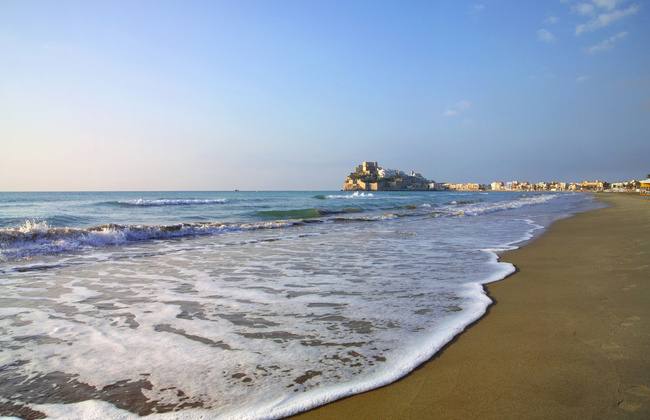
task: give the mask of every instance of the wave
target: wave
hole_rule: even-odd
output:
[[[47,222],[51,226],[66,226],[87,224],[91,223],[93,219],[88,216],[79,216],[62,214],[64,215],[54,215],[43,218],[42,221]],[[27,219],[24,217],[0,217],[0,228],[10,228],[22,224]]]
[[[477,216],[483,214],[490,213],[498,211],[515,209],[530,205],[541,204],[553,199],[557,197],[557,194],[543,194],[545,195],[531,196],[527,196],[511,201],[486,203],[476,202],[467,204],[463,207],[448,207],[448,209],[453,215],[470,216]],[[458,206],[458,204],[454,204],[453,206]]]
[[[530,226],[521,238],[511,241],[505,241],[498,244],[496,248],[480,250],[490,255],[485,263],[491,267],[482,275],[473,274],[454,292],[455,298],[465,300],[461,311],[452,317],[444,319],[436,325],[435,329],[411,342],[405,341],[398,358],[387,364],[385,369],[349,381],[336,383],[270,401],[259,401],[255,404],[229,410],[222,414],[225,418],[279,418],[289,416],[341,398],[373,389],[389,384],[403,377],[429,359],[470,325],[485,314],[492,301],[484,289],[484,285],[502,279],[515,272],[515,267],[510,263],[499,261],[498,252],[517,248],[521,242],[530,239],[533,235],[534,231],[542,227],[531,221],[526,221]],[[106,418],[123,416],[125,412],[108,403],[98,400],[92,400],[84,403],[92,404],[93,413],[97,413]],[[189,419],[214,416],[214,413],[202,408],[192,408],[163,414],[162,418],[174,418]],[[60,411],[46,411],[47,415],[55,417],[64,410],[71,417],[87,417],[88,410],[76,403],[57,406]]]
[[[87,248],[121,245],[129,242],[159,239],[167,239],[183,237],[224,233],[238,231],[281,228],[299,224],[294,222],[277,221],[242,223],[197,222],[166,225],[131,225],[107,224],[86,228],[58,227],[52,227],[45,221],[28,221],[16,228],[0,228],[0,259],[16,259],[38,255],[77,251]]]
[[[202,205],[223,204],[228,201],[225,199],[134,199],[136,200],[115,201],[107,202],[103,204],[125,206],[144,207],[167,206],[192,205]]]
[[[264,218],[285,219],[293,219],[312,218],[316,218],[322,215],[319,209],[313,208],[309,208],[305,209],[277,210],[272,210],[258,211],[254,214]]]
[[[557,197],[557,193],[524,197],[513,201],[440,206],[434,211],[422,205],[423,211],[415,212],[390,212],[379,214],[375,212],[362,216],[345,217],[346,214],[361,213],[364,209],[353,207],[331,210],[318,208],[259,211],[255,214],[269,220],[246,223],[227,223],[210,221],[181,223],[164,225],[118,224],[104,224],[86,228],[62,227],[53,227],[46,221],[38,221],[28,220],[18,227],[0,228],[0,260],[18,259],[38,255],[71,252],[96,247],[121,245],[130,242],[215,234],[240,231],[283,228],[308,224],[329,222],[338,223],[368,222],[390,220],[405,217],[445,217],[476,216],[488,213],[519,208],[525,206],[544,203]]]
[[[456,205],[460,206],[461,205],[474,204],[479,202],[482,200],[454,200],[445,204],[452,205]]]
[[[424,203],[420,204],[409,204],[401,206],[395,207],[394,208],[394,209],[405,208],[403,209],[415,210],[419,208],[431,208],[432,206],[431,204],[427,203]]]
[[[351,194],[333,195],[331,195],[323,196],[328,199],[349,199],[368,198],[372,198],[375,196],[371,193],[367,193],[357,191]]]
[[[350,213],[356,213],[363,212],[363,208],[353,207],[349,207],[341,209],[321,209],[315,208],[280,210],[271,210],[257,211],[255,214],[260,217],[274,219],[311,219],[325,216]]]
[[[386,220],[390,220],[408,216],[404,214],[390,213],[383,213],[385,214],[367,216],[363,217],[335,217],[330,220],[336,223],[343,223],[366,222],[373,222]]]

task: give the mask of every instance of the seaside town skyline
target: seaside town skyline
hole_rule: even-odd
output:
[[[650,190],[650,172],[645,178],[614,181],[607,181],[598,179],[577,181],[539,181],[531,182],[524,180],[516,180],[506,181],[496,180],[489,183],[463,182],[438,182],[424,177],[421,173],[414,170],[408,172],[398,169],[382,168],[377,161],[363,161],[355,170],[346,177],[342,189],[348,191],[377,191],[414,190],[421,191],[425,190],[436,191],[517,191],[601,191],[624,192],[637,192]]]

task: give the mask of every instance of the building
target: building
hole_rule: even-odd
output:
[[[598,180],[594,181],[583,181],[583,182],[579,184],[580,189],[584,191],[602,191],[609,188],[609,184],[606,182]]]
[[[478,183],[445,183],[444,185],[448,190],[455,191],[478,191],[482,188],[481,187]]]
[[[557,182],[557,181],[553,183],[552,182],[551,191],[563,191],[567,190],[567,183],[565,182]]]
[[[526,181],[511,181],[507,183],[505,189],[509,191],[530,191],[534,190],[534,189],[533,185]]]
[[[365,161],[356,167],[354,172],[350,173],[346,178],[343,185],[343,190],[348,191],[372,191],[395,190],[429,190],[429,181],[420,174],[414,171],[409,175],[399,170],[385,169],[380,167],[376,161]]]
[[[650,193],[650,177],[641,181],[634,180],[610,183],[600,180],[594,180],[570,183],[557,181],[533,182],[513,180],[508,182],[494,181],[490,184],[468,183],[442,183],[427,179],[414,170],[407,172],[397,169],[381,168],[377,161],[365,161],[355,167],[354,171],[347,176],[343,185],[343,190],[350,191],[439,191],[444,190],[472,192],[489,190],[494,191],[543,192],[547,191],[558,192],[564,191],[575,192],[599,192],[603,191],[616,192],[643,192]]]
[[[362,164],[357,167],[357,171],[368,175],[375,173],[378,171],[378,163],[375,161],[363,161]]]
[[[447,189],[444,183],[439,183],[434,181],[429,183],[429,190],[438,191],[442,191]]]
[[[610,191],[615,192],[626,192],[639,191],[641,184],[641,182],[636,180],[629,180],[631,181],[614,182],[610,184]]]
[[[380,178],[388,178],[395,177],[399,175],[399,171],[397,170],[385,168],[381,168],[378,170],[378,174]]]
[[[495,181],[490,184],[490,189],[493,191],[501,191],[505,190],[505,185],[503,181]]]

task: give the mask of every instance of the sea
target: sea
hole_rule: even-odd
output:
[[[491,301],[482,285],[507,277],[516,267],[498,259],[499,253],[522,245],[544,231],[553,221],[599,206],[591,195],[576,193],[498,192],[234,192],[104,192],[0,193],[0,415],[64,418],[230,418],[253,419],[282,417],[393,382],[413,370],[485,313]]]

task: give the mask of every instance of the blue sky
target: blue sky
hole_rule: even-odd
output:
[[[650,170],[650,4],[640,0],[424,2],[264,1],[127,2],[0,1],[0,190],[205,189],[338,189],[345,175],[361,160],[376,160],[386,167],[417,170],[438,181],[546,180],[602,178],[613,180],[644,177]]]

